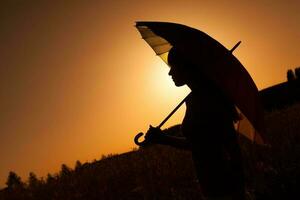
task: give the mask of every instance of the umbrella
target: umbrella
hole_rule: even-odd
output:
[[[146,22],[136,22],[136,26],[142,37],[150,46],[155,52],[159,56],[168,64],[167,60],[168,52],[173,46],[180,50],[193,62],[202,67],[202,71],[206,77],[215,82],[216,85],[221,89],[228,99],[234,103],[241,116],[241,120],[236,125],[237,131],[252,141],[258,144],[264,144],[264,141],[260,134],[264,132],[263,117],[263,110],[260,102],[258,90],[254,82],[248,72],[234,55],[232,55],[232,51],[237,47],[239,43],[231,50],[226,49],[223,45],[202,31],[181,24],[166,22]],[[183,104],[186,99],[186,97],[168,116],[158,127],[160,128],[178,108]],[[140,144],[137,139],[143,134],[139,133],[135,138],[136,144]]]

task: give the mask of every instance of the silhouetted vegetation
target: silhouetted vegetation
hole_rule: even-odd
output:
[[[293,81],[298,80],[299,82],[300,78],[300,67],[298,67],[294,69],[294,71],[291,69],[290,68],[287,72],[287,80],[289,81]]]
[[[299,81],[300,79],[300,67],[296,67],[298,68],[295,68],[295,76]]]
[[[287,72],[287,82],[284,82],[262,90],[258,93],[260,93],[261,100],[265,109],[269,111],[277,109],[281,109],[288,106],[298,102],[300,102],[300,67],[294,69],[294,71],[290,69]]]
[[[78,160],[73,169],[63,164],[59,173],[53,174],[48,174],[47,179],[37,178],[35,174],[31,172],[27,181],[23,183],[19,176],[14,172],[10,172],[6,183],[7,187],[0,192],[0,199],[41,199],[45,200],[50,199],[60,199],[64,200],[73,199],[170,199],[201,199],[199,189],[195,179],[195,175],[190,152],[158,145],[154,145],[149,147],[118,155],[114,155],[102,156],[102,159],[89,163],[81,164]],[[300,175],[300,103],[280,110],[265,113],[266,125],[266,136],[271,146],[259,146],[252,144],[241,136],[240,140],[244,156],[245,169],[247,180],[247,191],[251,199],[263,200],[268,199],[294,199],[295,195],[299,197]],[[180,134],[180,124],[165,130],[168,134],[172,134],[176,135]]]
[[[290,81],[294,81],[296,78],[295,74],[293,70],[289,69],[287,72],[287,80]]]

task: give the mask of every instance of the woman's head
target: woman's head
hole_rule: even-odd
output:
[[[212,84],[212,81],[205,75],[203,67],[208,67],[205,65],[209,65],[209,64],[202,53],[201,55],[201,51],[200,54],[195,57],[195,55],[190,55],[181,48],[176,47],[172,47],[169,52],[168,57],[168,63],[170,67],[169,75],[173,77],[172,78],[176,86],[182,86],[186,84],[192,89],[201,86],[205,86],[206,87],[210,84]]]
[[[190,82],[192,78],[193,71],[195,67],[185,56],[179,48],[172,47],[168,55],[168,63],[170,67],[169,75],[173,77],[172,78],[176,86],[182,86]]]

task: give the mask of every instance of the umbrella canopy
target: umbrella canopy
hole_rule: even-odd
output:
[[[243,118],[236,125],[238,131],[249,139],[259,144],[263,144],[263,139],[259,133],[263,133],[264,129],[263,122],[263,110],[260,101],[257,87],[247,71],[235,56],[220,43],[202,31],[180,24],[165,22],[136,22],[136,26],[142,37],[159,56],[168,64],[167,60],[168,52],[173,46],[181,50],[189,60],[201,67],[201,71],[221,89],[227,97],[230,100],[234,103]]]

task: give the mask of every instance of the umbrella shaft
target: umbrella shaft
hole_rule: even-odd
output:
[[[170,117],[176,112],[187,99],[191,94],[191,92],[180,102],[170,114],[161,122],[157,128],[161,128]]]

